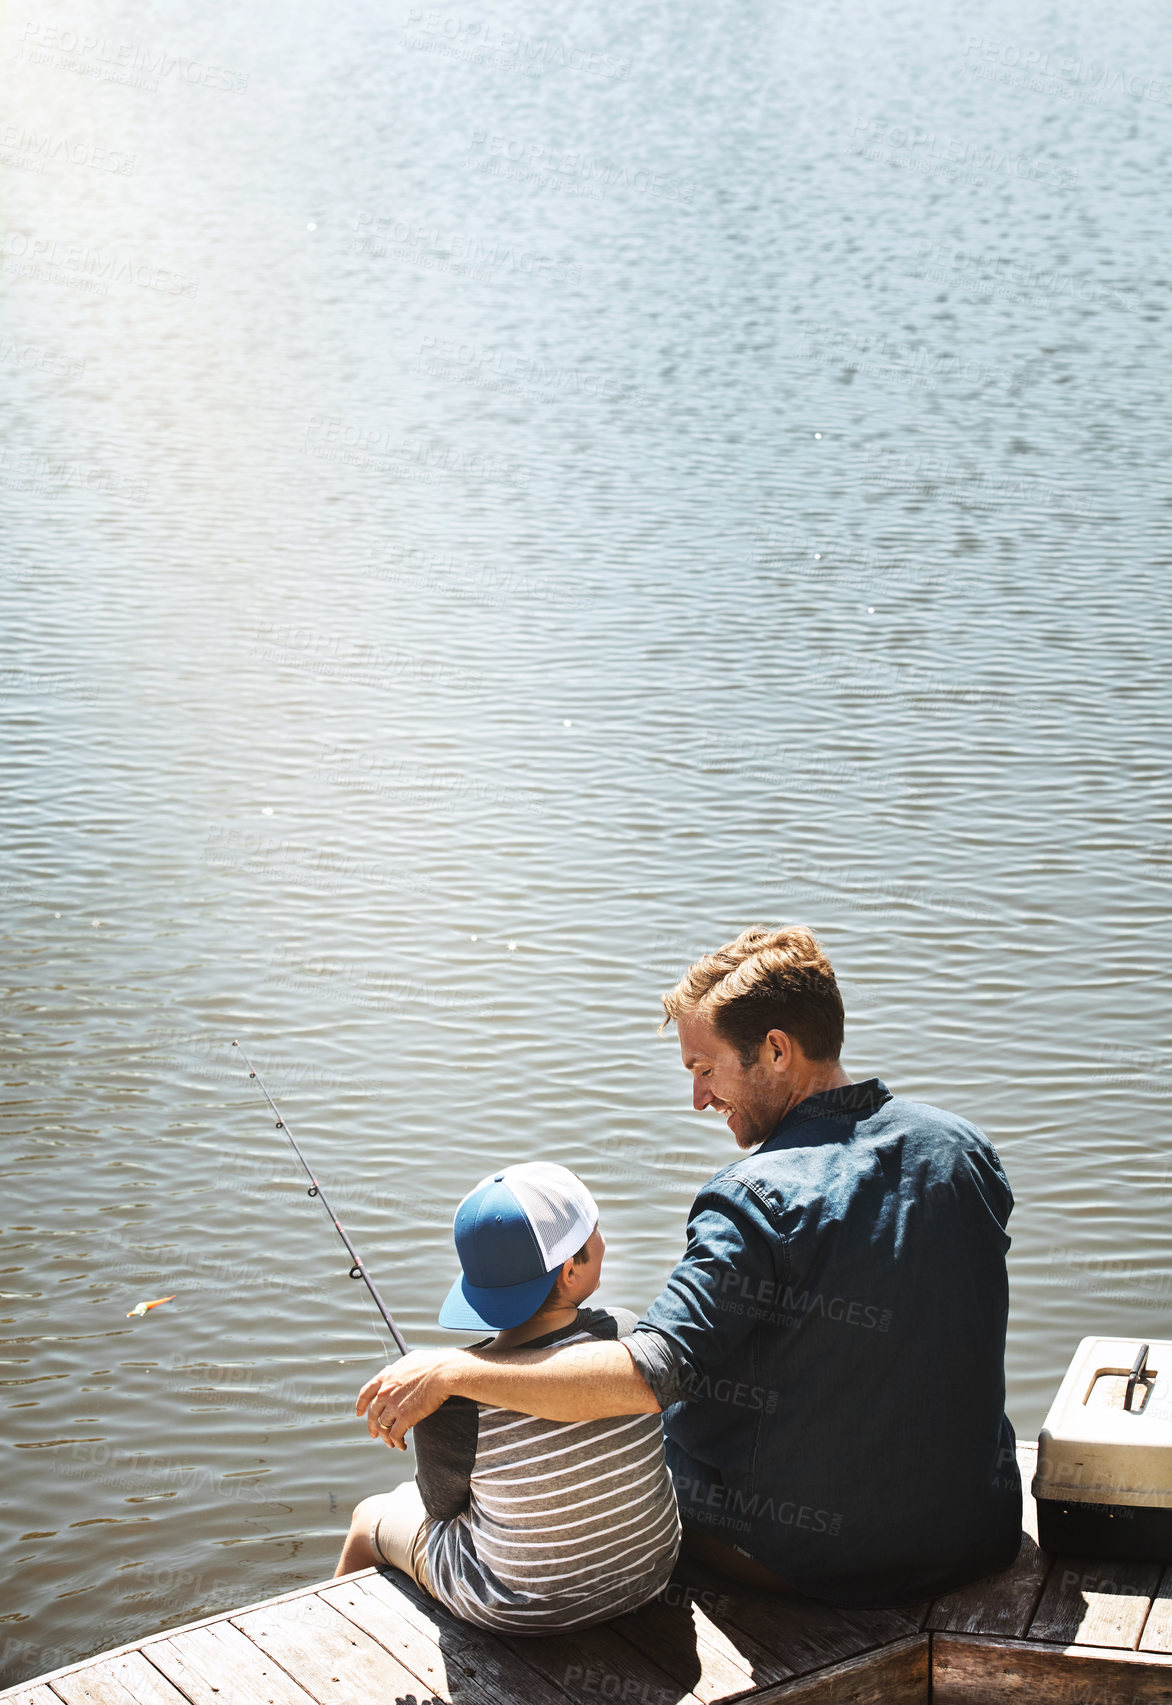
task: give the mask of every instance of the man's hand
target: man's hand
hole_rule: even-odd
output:
[[[356,1401],[356,1413],[360,1418],[365,1414],[370,1436],[400,1450],[406,1450],[405,1435],[415,1425],[439,1408],[452,1391],[445,1382],[443,1369],[448,1357],[444,1351],[415,1351],[386,1367],[362,1388]]]

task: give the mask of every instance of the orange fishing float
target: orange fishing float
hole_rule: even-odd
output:
[[[149,1310],[159,1306],[163,1303],[175,1300],[175,1295],[162,1298],[141,1302],[125,1316],[129,1318],[143,1315]]]

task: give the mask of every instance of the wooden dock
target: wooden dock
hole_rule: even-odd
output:
[[[886,1611],[846,1611],[754,1592],[682,1569],[661,1598],[643,1610],[579,1634],[521,1638],[492,1635],[455,1620],[395,1571],[365,1571],[157,1635],[0,1692],[7,1705],[452,1705],[717,1705],[737,1698],[753,1705],[989,1705],[1003,1701],[1098,1705],[1172,1704],[1172,1567],[1048,1557],[1037,1547],[1033,1503],[1026,1492],[1026,1539],[1013,1569],[938,1601]],[[1019,1451],[1026,1487],[1034,1469],[1034,1449]]]

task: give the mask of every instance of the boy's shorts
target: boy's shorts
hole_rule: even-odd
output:
[[[384,1562],[405,1572],[426,1592],[431,1594],[426,1557],[427,1539],[436,1523],[427,1514],[415,1483],[411,1481],[403,1484],[390,1493],[375,1496],[365,1501],[371,1507],[370,1540],[372,1551]]]

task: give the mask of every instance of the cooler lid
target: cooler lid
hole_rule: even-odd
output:
[[[1036,1498],[1068,1502],[1172,1508],[1172,1341],[1083,1338],[1061,1384],[1039,1436],[1038,1464],[1032,1487]]]

